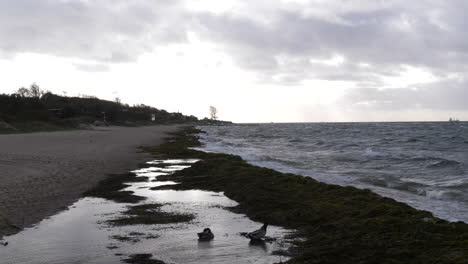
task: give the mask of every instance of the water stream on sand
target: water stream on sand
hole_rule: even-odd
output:
[[[188,167],[197,160],[166,160],[148,162],[148,166],[158,163],[158,167],[149,167],[134,171],[139,176],[144,176],[150,179],[146,182],[129,183],[130,187],[124,189],[132,191],[137,195],[148,198],[139,204],[157,203],[164,204],[160,210],[167,212],[190,213],[195,215],[195,220],[185,223],[111,227],[105,222],[120,216],[129,205],[98,198],[83,198],[64,211],[43,221],[38,224],[19,233],[5,238],[9,242],[8,246],[0,246],[0,263],[7,264],[58,263],[93,263],[97,264],[116,263],[125,259],[132,254],[152,254],[154,258],[169,263],[273,263],[287,259],[272,253],[283,248],[286,244],[283,238],[291,231],[269,225],[268,234],[272,242],[252,243],[238,233],[259,229],[261,223],[251,221],[244,215],[233,213],[222,208],[238,204],[221,193],[196,190],[181,191],[167,190],[150,191],[150,187],[178,184],[170,181],[157,181],[158,176],[168,174]],[[215,235],[215,239],[207,242],[198,241],[196,233],[209,226]],[[125,241],[117,239],[115,237],[126,237]]]

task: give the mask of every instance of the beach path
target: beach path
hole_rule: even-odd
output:
[[[0,238],[5,234],[17,232],[12,226],[23,227],[29,226],[69,206],[85,192],[111,173],[120,173],[135,169],[138,163],[150,159],[149,155],[140,151],[137,147],[145,145],[158,145],[167,137],[167,133],[177,130],[181,126],[174,125],[162,126],[130,127],[105,127],[92,130],[83,130],[21,134],[0,135]]]

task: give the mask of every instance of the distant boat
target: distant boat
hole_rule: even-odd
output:
[[[450,116],[449,121],[450,123],[459,122],[459,120],[457,119],[452,119]]]

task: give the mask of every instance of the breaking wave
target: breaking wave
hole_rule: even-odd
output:
[[[409,204],[417,208],[433,212],[436,216],[451,220],[459,220],[468,222],[468,171],[468,149],[465,144],[468,127],[459,127],[447,126],[443,123],[358,123],[336,124],[318,123],[314,124],[252,124],[244,125],[199,127],[207,133],[200,134],[200,139],[204,145],[201,150],[238,155],[250,163],[284,172],[294,173],[312,177],[323,182],[342,185],[350,185],[360,188],[368,188],[380,194]]]

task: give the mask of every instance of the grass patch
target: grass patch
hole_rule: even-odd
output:
[[[109,220],[106,222],[113,226],[140,225],[163,224],[176,223],[187,222],[192,220],[196,217],[190,214],[186,214],[170,213],[161,211],[160,208],[163,204],[144,204],[142,205],[130,206],[127,211],[123,212],[124,216],[116,219]]]
[[[322,183],[311,178],[298,175],[281,173],[270,169],[254,166],[247,163],[238,156],[200,152],[189,148],[200,145],[194,133],[198,131],[192,128],[173,134],[171,140],[157,147],[142,148],[153,153],[155,158],[198,158],[202,160],[185,169],[168,176],[158,176],[159,181],[169,180],[179,182],[178,186],[162,186],[154,189],[169,189],[181,190],[198,189],[218,192],[223,191],[225,195],[239,203],[235,210],[247,215],[254,220],[299,230],[297,236],[305,239],[294,241],[301,253],[287,263],[437,263],[468,264],[468,225],[462,222],[452,223],[436,218],[429,212],[417,210],[403,203],[377,195],[371,191]]]
[[[143,182],[148,181],[148,177],[138,177],[132,173],[126,173],[124,174],[114,174],[110,175],[99,183],[97,186],[88,191],[83,194],[85,196],[102,198],[114,201],[120,203],[137,203],[146,199],[145,197],[134,195],[132,191],[120,191],[130,185],[123,183],[125,182]]]

